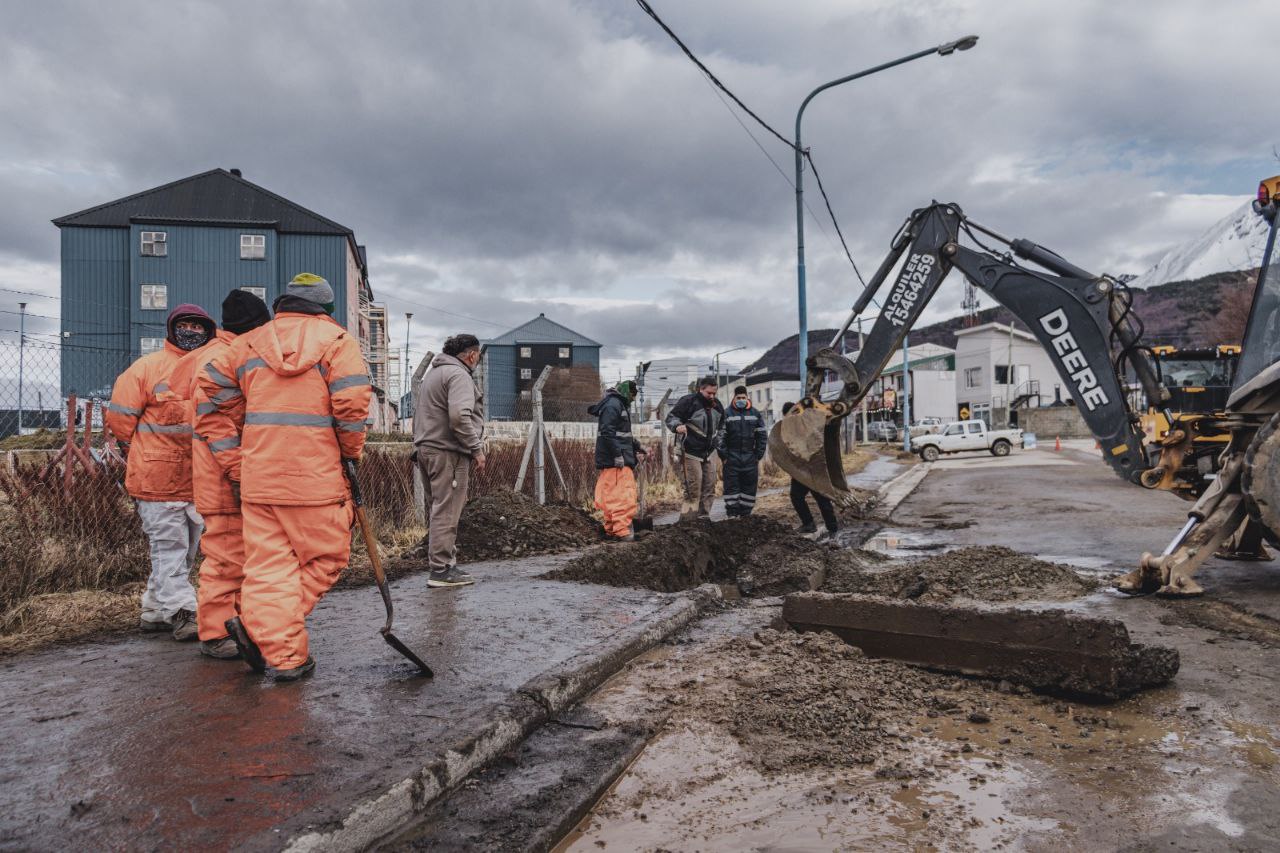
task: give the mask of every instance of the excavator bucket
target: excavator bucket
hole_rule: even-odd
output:
[[[843,471],[840,448],[840,425],[843,415],[838,415],[827,405],[821,402],[806,404],[802,401],[774,425],[769,438],[769,449],[773,459],[785,471],[802,484],[842,505],[854,502]]]

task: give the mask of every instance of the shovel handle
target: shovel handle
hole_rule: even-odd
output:
[[[357,478],[354,459],[343,459],[343,466],[351,488],[356,520],[361,532],[374,573],[376,584],[384,601],[387,617],[385,625],[381,630],[384,635],[390,633],[393,622],[393,607],[387,582],[378,547],[377,540],[367,519]]]

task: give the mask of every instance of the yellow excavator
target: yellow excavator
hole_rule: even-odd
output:
[[[1204,593],[1192,575],[1217,550],[1240,557],[1263,558],[1262,538],[1280,545],[1280,276],[1266,276],[1276,238],[1280,175],[1261,182],[1253,210],[1271,224],[1242,346],[1236,358],[1221,410],[1174,411],[1175,393],[1163,379],[1159,356],[1142,343],[1143,325],[1132,309],[1132,296],[1126,285],[1114,277],[1089,273],[1035,242],[1009,238],[969,218],[957,204],[936,202],[912,212],[891,242],[891,250],[857,300],[831,344],[807,358],[803,398],[772,429],[768,445],[773,458],[795,479],[840,503],[853,500],[840,461],[840,424],[857,406],[953,268],[1023,321],[1044,347],[1101,448],[1104,459],[1121,478],[1145,488],[1170,490],[1195,500],[1186,523],[1160,555],[1144,554],[1138,567],[1116,582],[1123,592],[1184,596]],[[894,280],[862,349],[852,361],[834,348],[892,275]],[[1141,415],[1130,403],[1131,374],[1148,410],[1159,415],[1165,427],[1148,442]],[[836,377],[839,391],[824,399],[822,387],[830,374]]]

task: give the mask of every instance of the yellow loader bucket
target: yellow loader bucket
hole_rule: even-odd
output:
[[[773,459],[785,471],[802,484],[842,505],[852,504],[855,498],[848,487],[842,465],[840,446],[840,422],[848,412],[836,413],[826,403],[801,401],[774,425],[769,436],[769,449]]]

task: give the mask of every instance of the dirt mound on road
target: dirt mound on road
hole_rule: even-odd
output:
[[[1070,566],[1042,561],[1002,546],[975,546],[960,549],[877,572],[866,572],[862,563],[836,567],[828,572],[827,582],[821,589],[825,592],[845,592],[937,602],[965,599],[997,602],[1028,599],[1051,600],[1067,600],[1081,596],[1095,589],[1096,583],[1079,576]]]
[[[459,562],[465,563],[551,553],[579,548],[600,542],[603,535],[602,526],[583,510],[571,506],[552,504],[542,506],[526,495],[511,491],[502,491],[472,499],[466,504],[458,527],[457,546]],[[404,555],[406,561],[426,560],[428,538],[424,537],[420,544]]]
[[[783,772],[803,768],[826,768],[896,761],[902,755],[902,739],[911,734],[910,718],[930,707],[956,707],[957,701],[943,694],[955,680],[898,663],[864,658],[862,651],[827,632],[804,634],[763,630],[752,639],[728,647],[722,666],[735,674],[728,712],[729,730],[746,749],[754,765],[766,772]],[[961,685],[977,708],[986,689],[980,682],[968,681]]]
[[[758,595],[773,595],[816,588],[835,552],[831,547],[797,536],[792,529],[767,517],[752,516],[722,521],[690,520],[659,529],[634,543],[610,544],[593,550],[542,577],[549,579],[641,588],[669,592],[693,588],[704,583],[737,583],[746,592]]]

